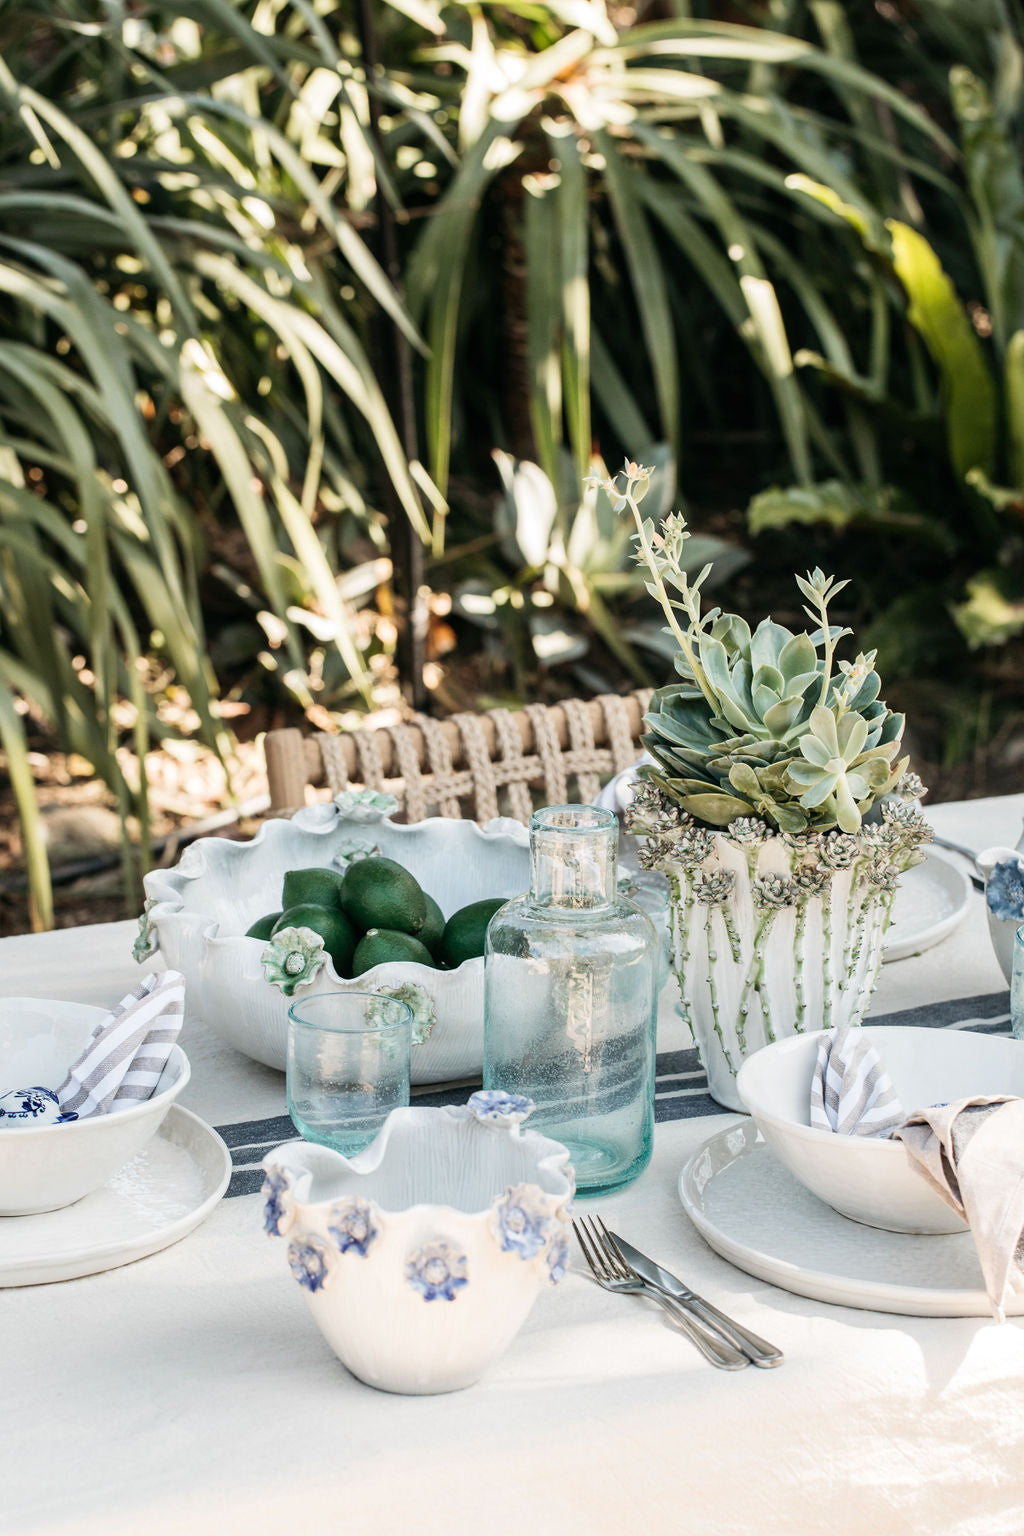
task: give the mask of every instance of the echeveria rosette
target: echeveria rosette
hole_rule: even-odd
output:
[[[992,869],[986,881],[986,901],[989,909],[996,918],[1024,923],[1024,859],[1016,856],[997,863]]]
[[[628,508],[636,527],[637,561],[648,568],[647,591],[659,601],[678,648],[675,664],[681,680],[656,691],[645,720],[643,743],[656,765],[641,769],[641,778],[661,789],[667,799],[704,826],[723,829],[742,818],[762,818],[778,831],[858,830],[864,813],[903,779],[908,760],[896,761],[905,722],[879,699],[880,684],[872,653],[859,655],[854,663],[836,661],[835,646],[850,632],[829,622],[828,605],[846,585],[818,569],[796,579],[815,629],[797,634],[768,618],[752,630],[742,618],[715,608],[702,613],[700,589],[711,567],[691,580],[685,568],[686,523],[677,513],[664,519],[659,532],[638,508],[649,484],[649,471],[629,462],[606,486],[620,507]],[[672,836],[672,820],[648,804],[641,787],[636,829]]]

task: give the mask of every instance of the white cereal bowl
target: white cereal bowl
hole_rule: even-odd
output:
[[[809,1095],[818,1043],[825,1031],[783,1039],[758,1051],[744,1062],[736,1079],[739,1094],[772,1152],[801,1184],[841,1214],[871,1227],[919,1235],[965,1232],[966,1226],[915,1171],[904,1147],[898,1141],[841,1135],[809,1126]],[[992,1037],[968,1031],[892,1025],[864,1027],[864,1032],[878,1052],[908,1115],[913,1110],[974,1095],[1010,1094],[1024,1096],[1024,1046],[1011,1039]]]
[[[189,1081],[190,1067],[184,1052],[175,1044],[155,1093],[150,1099],[112,1113],[61,1124],[16,1127],[0,1130],[0,1216],[27,1215],[62,1209],[99,1189],[150,1140],[159,1128],[169,1108]],[[94,1026],[106,1015],[104,1009],[60,1001],[17,997],[0,999],[0,1084],[3,1090],[41,1085],[56,1087],[79,1054]]]
[[[567,1269],[569,1208],[574,1187],[567,1148],[519,1125],[533,1107],[530,1100],[492,1090],[476,1093],[465,1107],[403,1108],[392,1111],[372,1145],[350,1160],[324,1146],[290,1141],[264,1159],[265,1231],[287,1239],[288,1264],[326,1341],[351,1373],[374,1388],[402,1394],[444,1393],[470,1386],[513,1341],[542,1285],[558,1283]]]
[[[262,960],[267,941],[246,937],[246,929],[278,903],[285,871],[342,862],[354,847],[373,847],[405,866],[437,901],[446,918],[464,905],[490,897],[512,897],[529,888],[528,832],[518,823],[501,817],[483,826],[468,820],[433,818],[410,825],[396,824],[364,804],[355,792],[338,800],[356,800],[355,812],[336,803],[317,803],[290,818],[269,819],[249,842],[207,837],[187,847],[175,868],[145,875],[146,909],[137,955],[144,956],[158,946],[168,966],[185,974],[187,1019],[200,1019],[242,1053],[274,1069],[285,1071],[289,1005],[302,997],[415,983],[427,990],[438,1019],[429,1037],[413,1049],[411,1074],[414,1084],[442,1081],[478,1073],[482,1065],[483,958],[471,959],[449,972],[414,963],[382,964],[351,980],[339,978],[329,957],[312,980],[287,996],[265,975]]]

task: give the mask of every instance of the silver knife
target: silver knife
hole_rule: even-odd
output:
[[[674,1276],[662,1268],[616,1233],[611,1231],[610,1235],[628,1263],[645,1282],[677,1302],[684,1302],[700,1317],[719,1332],[755,1365],[765,1369],[783,1364],[784,1357],[782,1352],[729,1317],[712,1304],[697,1295]]]

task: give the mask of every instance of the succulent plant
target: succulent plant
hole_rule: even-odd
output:
[[[854,662],[836,660],[836,644],[852,632],[829,623],[829,604],[847,584],[817,570],[796,580],[814,628],[797,634],[768,618],[752,631],[744,619],[716,608],[702,613],[700,590],[710,566],[691,581],[684,570],[683,545],[690,536],[680,514],[666,516],[659,531],[638,507],[648,487],[651,471],[629,462],[620,474],[600,483],[635,520],[636,561],[648,567],[647,590],[659,601],[679,648],[675,664],[681,680],[656,691],[649,710],[643,743],[657,764],[640,772],[704,826],[724,828],[742,818],[759,817],[781,832],[859,830],[865,812],[903,780],[909,759],[897,760],[905,720],[879,700],[880,680],[874,668],[875,653],[859,654]],[[916,775],[908,787],[921,790]]]

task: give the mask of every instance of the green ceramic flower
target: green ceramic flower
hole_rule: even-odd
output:
[[[361,790],[345,790],[334,797],[334,803],[343,818],[359,823],[371,823],[381,820],[390,815],[397,809],[398,801],[394,795],[368,789]]]
[[[279,988],[285,996],[292,996],[297,987],[311,984],[325,963],[326,953],[322,938],[312,929],[302,926],[284,928],[274,935],[260,956],[266,980]]]
[[[133,944],[133,956],[136,962],[141,964],[156,952],[159,946],[159,938],[156,926],[151,920],[150,913],[155,901],[149,897],[145,902],[143,911],[138,920],[139,932]]]
[[[429,1037],[437,1021],[434,1002],[424,987],[415,983],[405,983],[397,986],[380,986],[374,989],[380,996],[394,999],[408,1006],[412,1014],[412,1045],[423,1044]],[[371,1003],[367,1014],[368,1022],[374,1022]],[[382,1018],[375,1021],[378,1025],[386,1021]]]

